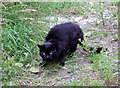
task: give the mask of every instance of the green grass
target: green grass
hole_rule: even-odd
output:
[[[94,56],[87,58],[91,61],[94,62],[92,66],[93,71],[94,70],[98,70],[99,71],[99,75],[101,75],[105,81],[105,82],[107,85],[112,84],[114,84],[115,85],[117,81],[117,75],[112,75],[118,71],[118,64],[117,63],[115,64],[117,57],[108,56],[104,53],[103,53],[99,55],[94,55]]]
[[[105,85],[101,82],[96,80],[92,80],[92,81],[86,77],[84,77],[81,81],[77,82],[72,82],[66,86],[87,86],[85,85],[94,86],[103,86]]]
[[[104,86],[104,84],[100,83],[102,82],[96,81],[92,81],[90,84],[90,86]]]
[[[75,71],[81,69],[79,67],[75,66],[70,66],[68,67],[71,72],[74,73]]]
[[[44,42],[44,39],[48,32],[50,28],[47,25],[51,22],[43,19],[44,18],[49,16],[53,16],[57,14],[61,14],[65,16],[70,16],[70,17],[74,15],[77,16],[83,15],[84,18],[87,18],[89,16],[88,11],[89,13],[93,7],[97,13],[97,15],[100,15],[100,9],[96,8],[99,6],[100,8],[100,6],[97,2],[94,6],[90,6],[87,2],[68,2],[64,2],[58,3],[50,2],[44,3],[46,2],[20,2],[22,3],[17,2],[13,3],[9,2],[5,2],[1,4],[5,5],[2,8],[2,18],[7,19],[7,20],[2,22],[1,26],[2,30],[0,30],[0,41],[1,46],[0,53],[1,57],[0,58],[1,63],[0,64],[0,70],[2,70],[2,76],[1,81],[2,79],[2,84],[0,85],[7,85],[9,86],[12,82],[12,85],[18,85],[20,81],[14,81],[19,79],[24,81],[24,77],[27,77],[32,73],[28,71],[31,67],[36,66],[41,62],[41,58],[39,55],[39,50],[36,44],[40,44]],[[116,84],[112,81],[116,81],[115,76],[112,76],[117,69],[116,64],[113,68],[112,65],[114,65],[114,60],[108,56],[106,55],[100,54],[102,55],[92,55],[94,56],[87,58],[90,60],[94,62],[92,69],[95,70],[100,70],[101,77],[103,77],[106,82],[107,83],[111,83]],[[99,81],[86,82],[86,78],[82,78],[84,79],[80,82],[76,82],[72,83],[72,82],[68,85],[73,86],[82,86],[85,84],[93,86],[97,86],[102,85]],[[80,51],[77,51],[72,58],[70,58],[66,57],[66,65],[70,64],[77,61],[78,60],[80,60],[79,55],[80,54],[76,53]],[[54,64],[53,64],[51,65],[50,63],[49,67],[43,69],[46,71],[45,74],[59,71],[61,69],[52,69]],[[77,70],[79,70],[79,67],[74,66],[74,67],[71,66],[67,68],[73,73]],[[101,38],[101,34],[97,32],[86,36],[89,37],[93,37],[98,36],[96,37]],[[54,78],[54,76],[43,79],[41,78],[39,82],[43,82]],[[17,12],[20,10],[24,10],[27,9],[31,9],[36,10],[38,11]],[[62,78],[58,77],[57,77],[58,73],[55,76],[60,82]],[[32,18],[35,20],[24,20],[24,18]],[[37,79],[35,79],[31,81],[34,83],[38,81]],[[113,15],[116,16],[116,11],[112,11]],[[108,34],[106,31],[103,35],[107,36]],[[59,64],[55,64],[57,66],[60,68],[63,68],[58,65]],[[114,36],[114,39],[118,39],[118,37]],[[57,22],[57,16],[55,22],[56,24]],[[43,85],[47,85],[47,83],[43,83]],[[37,22],[40,21],[41,23]],[[44,68],[39,67],[42,69]],[[110,72],[109,73],[109,74],[106,73]]]

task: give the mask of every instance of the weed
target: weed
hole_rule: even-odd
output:
[[[115,40],[115,41],[119,39],[118,35],[115,35],[111,37]]]
[[[112,13],[114,17],[117,17],[117,11],[115,10],[113,10]]]
[[[98,62],[100,59],[99,54],[92,56],[88,58],[90,61],[94,62]]]
[[[90,84],[90,86],[104,86],[101,82],[97,81],[92,81]]]
[[[84,86],[84,81],[88,78],[84,77],[80,82],[72,82],[66,86]]]
[[[95,55],[89,58],[88,59],[94,62],[93,66],[92,67],[93,70],[98,70],[100,75],[101,75],[107,84],[112,83],[112,84],[116,84],[117,80],[116,76],[114,75],[113,74],[118,71],[117,64],[115,64],[115,62],[116,60],[114,59],[118,57],[111,58],[113,57],[108,56],[104,53],[103,53],[99,55]],[[111,80],[115,79],[114,80],[114,81]],[[114,65],[114,69],[113,67]]]
[[[3,71],[2,77],[3,83],[7,81],[12,77],[15,75],[20,76],[18,75],[23,75],[20,73],[24,70],[22,68],[23,64],[22,63],[18,63],[14,60],[15,58],[16,57],[12,57],[7,59],[3,62],[2,63],[2,73]]]
[[[109,36],[109,32],[104,32],[104,33],[105,38],[108,34]]]
[[[75,66],[70,66],[69,69],[72,73],[81,68],[78,68],[80,67]]]

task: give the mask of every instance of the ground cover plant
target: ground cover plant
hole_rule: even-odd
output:
[[[86,86],[118,86],[118,42],[119,38],[117,34],[118,30],[117,11],[118,10],[117,5],[119,5],[119,2],[111,3],[98,2],[94,3],[90,2],[51,2],[3,2],[1,5],[1,12],[2,16],[1,20],[0,41],[1,46],[0,51],[0,77],[1,75],[0,82],[0,86],[19,86],[23,85],[32,86]],[[96,47],[101,46],[109,49],[105,52],[101,51],[100,55],[93,52],[85,52],[79,44],[76,51],[72,57],[65,57],[66,65],[62,67],[58,64],[54,63],[49,64],[47,67],[40,67],[38,64],[42,62],[42,58],[39,55],[39,50],[36,44],[42,44],[50,28],[59,23],[71,21],[77,23],[82,29],[85,35],[85,40],[84,45],[89,48],[90,47]]]

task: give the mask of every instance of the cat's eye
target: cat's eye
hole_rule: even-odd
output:
[[[44,53],[43,51],[43,55],[47,55]]]
[[[50,56],[52,53],[53,52],[50,52]]]

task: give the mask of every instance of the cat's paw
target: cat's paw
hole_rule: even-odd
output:
[[[63,67],[65,64],[64,62],[60,62],[60,63]]]

